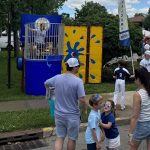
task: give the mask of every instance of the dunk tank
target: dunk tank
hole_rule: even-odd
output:
[[[45,89],[44,85],[44,81],[56,75],[61,73],[61,65],[63,57],[63,35],[64,27],[62,23],[61,22],[61,16],[49,16],[45,15],[43,16],[39,15],[35,15],[23,14],[21,18],[21,41],[23,46],[24,44],[24,54],[25,76],[25,90],[27,95],[45,95],[46,90]]]

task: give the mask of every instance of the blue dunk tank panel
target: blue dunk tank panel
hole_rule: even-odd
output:
[[[81,66],[77,75],[79,77],[85,82],[86,65],[86,54],[87,38],[87,27],[85,26],[65,26],[64,31],[65,35],[64,36],[64,44],[63,51],[64,55],[63,64],[63,72],[66,72],[66,68],[65,64],[68,59],[72,57],[79,59]]]
[[[85,26],[65,26],[64,30],[65,35],[64,36],[64,48],[63,53],[64,51],[63,68],[63,72],[67,71],[66,70],[65,63],[70,57],[74,57],[78,58],[81,64],[81,66],[77,75],[79,77],[85,82],[87,77],[88,79],[88,83],[101,83],[102,67],[102,54],[103,28],[100,26],[91,26],[90,29],[90,35],[91,36],[87,37],[87,27]],[[87,62],[89,63],[87,66],[86,62],[87,52],[87,41],[89,41],[89,59]],[[87,68],[89,73],[90,74],[86,75]],[[86,67],[90,66],[89,67],[89,68]]]
[[[26,92],[26,94],[29,95],[45,95],[46,90],[45,89],[44,85],[44,81],[56,75],[61,73],[62,66],[61,68],[62,60],[63,56],[59,55],[60,56],[48,56],[47,60],[35,60],[25,59],[25,77],[26,83],[25,81],[26,87],[25,86]]]

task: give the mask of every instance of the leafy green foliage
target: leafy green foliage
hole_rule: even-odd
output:
[[[148,14],[145,19],[144,22],[144,26],[146,29],[150,29],[150,7],[148,13]]]
[[[51,14],[58,13],[58,10],[63,4],[66,0],[32,0],[1,0],[0,7],[0,18],[2,18],[2,20],[0,20],[0,28],[7,28],[8,17],[8,12],[10,12],[12,16],[12,26],[13,30],[15,27],[18,31],[19,28],[20,22],[20,15],[24,13],[35,14]]]
[[[105,7],[100,5],[99,3],[89,2],[85,3],[80,10],[76,8],[75,10],[76,12],[75,23],[73,24],[78,25],[98,25],[103,26],[104,30],[103,35],[104,39],[103,40],[103,64],[104,64],[112,58],[114,57],[118,57],[123,55],[127,55],[130,56],[130,51],[128,48],[120,46],[119,43],[119,17],[108,13]],[[139,55],[141,51],[142,31],[141,28],[140,28],[132,23],[129,23],[129,27],[131,39],[131,44],[133,51],[133,52],[137,52]]]
[[[105,7],[100,5],[99,3],[95,3],[91,1],[92,2],[88,2],[83,5],[82,4],[82,9],[80,10],[77,8],[75,9],[76,13],[76,19],[77,25],[101,25],[99,24],[104,25],[102,19],[105,18],[103,17],[108,15],[106,14],[108,14],[106,9]]]
[[[61,16],[62,14],[62,23],[66,25],[74,25],[75,24],[75,20],[74,19],[70,17],[70,15],[66,13],[62,13]]]

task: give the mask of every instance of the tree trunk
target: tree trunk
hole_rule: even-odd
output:
[[[19,44],[18,34],[17,30],[15,30],[13,31],[14,41],[14,57],[16,58],[18,56]]]

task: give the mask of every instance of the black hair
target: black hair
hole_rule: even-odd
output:
[[[74,67],[69,67],[69,66],[66,62],[66,70],[68,71],[72,71]],[[75,67],[80,67],[80,65],[79,65]]]
[[[141,83],[144,87],[148,93],[149,97],[150,95],[150,75],[148,71],[145,67],[141,67],[135,70],[135,79],[139,79]]]
[[[66,62],[66,70],[68,71],[72,71],[73,69],[73,67],[69,67],[69,66]]]
[[[116,117],[115,108],[115,106],[114,101],[110,100],[106,100],[106,102],[110,102],[111,104],[111,112],[113,113],[114,117]]]

